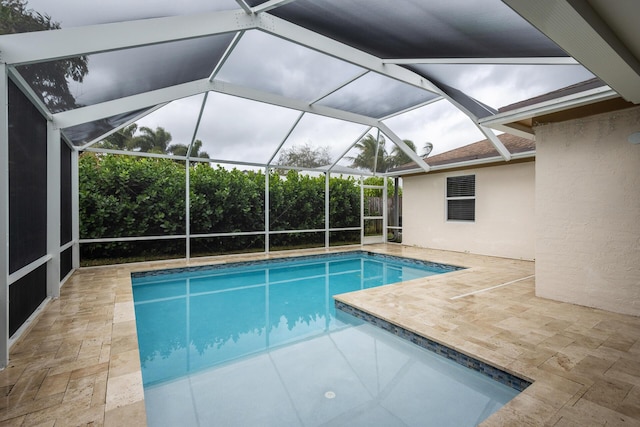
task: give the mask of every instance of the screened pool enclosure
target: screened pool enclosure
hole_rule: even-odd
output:
[[[398,163],[414,165],[402,174],[434,171],[422,149],[428,145],[440,152],[488,138],[503,161],[532,156],[536,153],[510,153],[496,136],[504,131],[533,139],[532,130],[518,123],[520,109],[497,109],[598,76],[591,88],[546,105],[549,111],[618,96],[614,89],[637,103],[637,86],[626,75],[611,73],[562,37],[556,38],[560,27],[539,25],[544,11],[523,0],[378,1],[366,0],[194,0],[156,4],[136,0],[101,2],[95,1],[1,0],[0,79],[0,274],[5,284],[0,292],[0,367],[6,366],[9,346],[39,306],[59,294],[60,286],[80,264],[83,247],[127,244],[143,257],[149,242],[177,245],[171,257],[186,258],[214,253],[222,241],[244,241],[230,250],[268,251],[292,246],[286,236],[296,236],[316,247],[401,240]],[[125,158],[170,164],[177,175],[172,206],[179,206],[177,225],[134,235],[88,221],[83,201],[108,185],[116,190],[101,203],[113,222],[121,221],[115,212],[122,203],[117,194],[127,192],[146,213],[129,215],[128,222],[142,223],[150,216],[163,216],[167,208],[130,185],[125,171],[109,182],[91,181],[79,172],[84,158],[91,158],[103,169],[110,167],[106,159]],[[198,204],[213,194],[196,186],[204,170],[235,171],[236,177],[250,177],[256,203],[243,206],[241,214],[251,217],[251,225],[229,225],[240,213],[224,212],[233,199],[243,200],[248,194],[230,184],[216,187],[229,201],[198,210]],[[579,34],[591,34],[589,22],[567,1],[553,1],[555,12]],[[303,179],[315,180],[314,192],[276,193],[276,188]],[[302,214],[303,207],[322,211],[313,221],[283,221],[284,209]],[[348,204],[337,196],[344,181],[357,190]],[[285,194],[300,194],[300,200],[283,208],[278,199],[292,199]],[[307,152],[317,158],[307,163],[291,155]],[[221,220],[216,223],[204,221],[216,211]]]

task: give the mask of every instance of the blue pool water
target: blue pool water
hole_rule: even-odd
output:
[[[400,339],[335,309],[333,295],[443,273],[458,268],[358,252],[346,254],[308,257],[136,274],[132,279],[140,353],[149,425],[239,425],[243,426],[372,425],[474,425],[498,409],[519,392],[486,377]]]

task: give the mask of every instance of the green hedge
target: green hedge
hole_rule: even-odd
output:
[[[80,237],[84,239],[145,236],[180,235],[186,233],[185,218],[185,192],[186,174],[184,162],[169,159],[147,158],[122,155],[83,153],[79,160]],[[264,201],[265,176],[262,172],[231,170],[211,166],[207,163],[197,163],[190,166],[190,233],[197,234],[248,231],[264,231]],[[295,230],[324,228],[325,176],[313,177],[290,170],[285,178],[273,172],[269,178],[270,230]],[[185,244],[183,239],[140,242],[123,242],[82,244],[81,259],[124,258],[151,259],[161,257],[184,256]],[[354,178],[331,177],[330,182],[330,224],[332,228],[360,226],[360,188]],[[231,238],[201,238],[192,240],[194,255],[237,252],[245,250],[256,250],[263,245],[263,236],[235,236]],[[302,246],[318,239],[305,233],[290,233],[272,236],[273,244],[281,247]]]

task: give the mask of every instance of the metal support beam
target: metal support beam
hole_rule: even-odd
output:
[[[54,124],[60,129],[64,129],[76,125],[87,123],[106,118],[126,112],[134,111],[159,105],[168,103],[174,100],[200,94],[206,92],[211,89],[211,83],[206,78],[191,82],[121,98],[54,114],[53,117]],[[149,113],[145,111],[145,115]]]
[[[277,154],[288,139],[299,123],[304,116],[306,112],[301,112],[291,127],[269,159],[267,162],[267,165],[271,165],[275,158]]]
[[[404,109],[399,111],[394,112],[378,119],[381,121],[384,121],[389,119],[403,114],[426,106],[439,101],[443,100],[444,98],[440,96],[429,100]]]
[[[334,162],[329,168],[328,171],[330,172],[338,163],[358,142],[364,138],[367,133],[372,129],[372,126],[368,126],[365,130],[350,146],[342,153],[341,154]]]
[[[185,257],[187,262],[189,262],[191,257],[190,240],[191,239],[190,232],[190,163],[188,159],[185,162],[185,223],[185,231],[186,235],[185,242]]]
[[[71,165],[71,202],[72,224],[72,239],[73,243],[72,256],[72,265],[73,269],[78,269],[80,266],[80,246],[79,241],[80,237],[79,226],[80,226],[79,215],[79,150],[72,150]]]
[[[394,227],[400,227],[400,215],[399,192],[399,187],[400,177],[395,176],[394,181],[394,193],[393,197],[394,205]],[[398,242],[400,233],[400,229],[394,229],[394,241]]]
[[[268,11],[295,1],[296,0],[269,0],[251,9],[255,13],[259,13],[266,12]]]
[[[191,141],[190,141],[186,155],[187,159],[189,159],[191,155],[192,150],[201,122],[201,121],[206,104],[208,96],[208,92],[206,92],[203,97],[203,99],[199,113],[194,130]]]
[[[315,99],[308,104],[312,105],[318,102],[348,85],[359,79],[364,76],[370,72],[369,70],[365,70],[359,73],[358,73],[349,79],[342,82],[332,89],[322,94]]]
[[[246,2],[245,0],[236,0],[236,3],[242,8],[244,12],[248,14],[252,14],[253,12],[251,8]]]
[[[378,128],[376,138],[376,147],[374,155],[373,174],[376,175],[377,171],[377,164],[378,156],[380,148],[380,131]]]
[[[238,31],[234,36],[232,40],[220,59],[214,68],[209,77],[209,82],[213,81],[218,73],[222,67],[226,62],[244,34],[244,31]],[[243,0],[237,0],[244,2]]]
[[[507,125],[499,124],[495,124],[489,127],[495,130],[501,132],[507,133],[523,138],[531,140],[535,140],[535,134],[533,128],[520,123],[510,123]]]
[[[511,161],[511,154],[509,151],[491,129],[488,128],[481,125],[475,124],[478,128],[486,137],[490,141],[494,147],[505,161]]]
[[[399,149],[403,151],[406,155],[410,157],[412,161],[416,162],[419,167],[425,172],[429,172],[430,166],[414,151],[387,126],[383,123],[379,122],[377,126],[385,135],[391,139],[393,143],[397,145]]]
[[[46,239],[47,253],[52,258],[46,263],[47,286],[47,296],[57,298],[60,294],[60,241],[61,195],[60,191],[61,183],[61,138],[59,129],[55,128],[51,121],[47,121],[47,226]]]
[[[364,206],[364,178],[362,175],[359,180],[360,182],[360,232],[361,230],[360,237],[360,242],[361,246],[364,243],[365,233]]]
[[[269,189],[270,185],[269,181],[270,179],[270,169],[267,165],[265,168],[265,184],[264,211],[264,219],[265,241],[265,253],[269,253],[270,249],[270,219],[269,215],[270,207]]]
[[[7,367],[9,358],[9,181],[8,116],[8,83],[7,68],[4,63],[0,63],[0,370]]]
[[[579,63],[574,58],[568,57],[523,57],[501,58],[410,58],[388,59],[383,59],[382,62],[386,64],[412,65],[413,64],[449,64],[494,65],[578,65]]]
[[[4,63],[17,65],[54,60],[90,54],[188,39],[239,31],[256,27],[257,23],[256,16],[247,14],[240,10],[232,10],[200,14],[147,19],[78,27],[73,27],[56,30],[5,35],[0,36],[0,49]]]
[[[310,106],[305,102],[220,81],[209,82],[207,78],[196,81],[158,90],[148,92],[59,113],[53,115],[54,122],[60,129],[109,117],[127,111],[132,111],[153,106],[173,100],[211,91],[301,111],[369,126],[377,126],[378,121],[370,117],[344,111],[329,107],[316,105]]]
[[[325,174],[325,249],[330,247],[330,188],[330,173],[328,170]]]
[[[383,180],[383,216],[382,223],[383,221],[382,228],[382,243],[386,243],[388,239],[388,179],[386,176],[382,176]]]

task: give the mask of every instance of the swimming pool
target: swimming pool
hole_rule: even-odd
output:
[[[459,268],[360,252],[160,271],[133,275],[132,280],[148,420],[150,425],[318,425],[327,423],[357,425],[430,425],[474,425],[498,409],[519,392],[482,375],[426,351],[348,315],[336,312],[332,295],[452,271]]]

